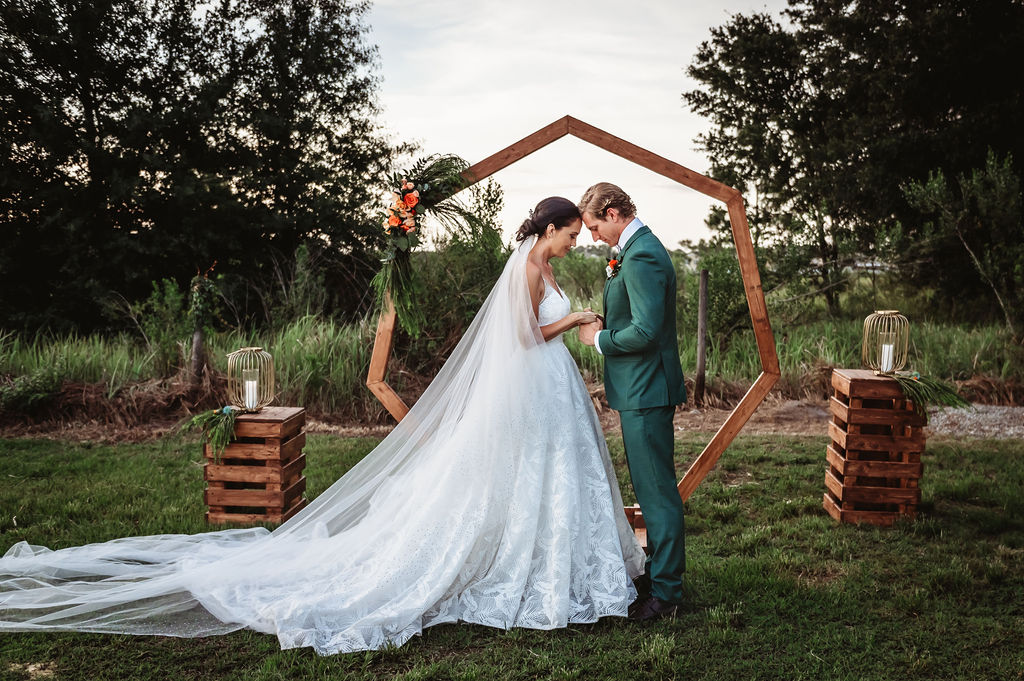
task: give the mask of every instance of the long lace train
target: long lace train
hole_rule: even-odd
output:
[[[283,648],[310,646],[323,655],[399,645],[432,624],[462,621],[497,627],[553,628],[624,613],[636,594],[629,579],[642,571],[643,554],[624,517],[614,472],[593,406],[573,360],[559,338],[545,344],[532,313],[523,270],[532,239],[516,251],[457,349],[405,419],[363,460],[293,518],[271,533],[261,529],[126,538],[54,551],[20,542],[0,560],[0,630],[63,630],[192,636],[222,633],[245,627],[277,635]],[[569,303],[549,287],[541,304],[541,325],[567,314]]]

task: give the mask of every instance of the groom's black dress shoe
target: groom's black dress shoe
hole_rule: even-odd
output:
[[[673,604],[663,601],[655,596],[649,596],[646,600],[638,601],[635,607],[631,607],[628,616],[628,620],[640,622],[651,621],[663,618],[674,618],[678,611],[678,605]]]
[[[633,604],[639,603],[647,599],[651,594],[652,585],[649,573],[645,572],[634,579],[633,584],[638,594],[638,599]]]
[[[633,585],[637,592],[637,599],[629,606],[627,614],[631,616],[635,610],[636,610],[650,597],[652,585],[649,572],[645,572],[632,580]]]

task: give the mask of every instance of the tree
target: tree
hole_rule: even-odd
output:
[[[819,95],[824,90],[818,70],[805,68],[806,54],[799,35],[788,32],[766,14],[736,15],[724,26],[712,30],[712,39],[701,45],[688,73],[705,87],[683,94],[690,108],[711,120],[714,128],[697,139],[712,161],[711,174],[746,194],[753,244],[766,249],[777,265],[786,265],[794,284],[820,291],[833,315],[840,313],[838,294],[844,280],[843,271],[849,260],[849,224],[838,207],[823,154],[832,107],[828,98]],[[709,225],[720,233],[719,241],[729,241],[729,224],[724,210],[715,208],[708,219]]]
[[[877,258],[879,237],[899,223],[910,232],[923,228],[923,218],[900,189],[906,182],[923,180],[938,167],[951,177],[981,166],[989,148],[1018,160],[1024,143],[1022,90],[1002,80],[1006,64],[1015,63],[1024,26],[1024,4],[1010,0],[880,1],[790,0],[787,28],[765,15],[735,16],[701,47],[688,71],[703,87],[683,95],[690,107],[710,119],[713,129],[697,140],[712,158],[712,173],[741,188],[753,208],[752,230],[762,242],[789,256],[799,252],[804,259],[803,284],[811,290],[820,290],[833,314],[838,313],[838,297],[847,267],[860,257]],[[930,284],[948,276],[977,289],[979,277],[969,268],[944,268],[931,274]],[[724,230],[724,214],[711,214],[710,225]]]
[[[339,292],[362,291],[374,270],[376,192],[384,183],[394,149],[375,124],[375,50],[365,43],[366,2],[234,0],[211,4],[193,0],[103,0],[99,2],[26,0],[0,5],[0,98],[4,112],[0,126],[0,206],[6,227],[0,246],[0,326],[90,328],[98,323],[99,300],[116,291],[132,301],[146,296],[153,280],[169,277],[183,285],[215,259],[227,289],[241,298],[272,274],[274,260],[291,259],[301,243],[324,253],[333,266],[327,283]],[[333,301],[338,311],[356,311],[362,296],[342,295]],[[266,306],[241,306],[242,315],[258,313]]]
[[[958,176],[955,190],[940,169],[929,175],[927,181],[910,183],[904,188],[909,204],[930,218],[923,231],[928,238],[922,246],[926,253],[918,262],[932,260],[926,255],[928,251],[955,251],[965,255],[1001,310],[1007,329],[1015,337],[1024,329],[1024,199],[1022,195],[1020,178],[1013,172],[1011,158],[998,159],[994,153],[989,153],[984,167]]]

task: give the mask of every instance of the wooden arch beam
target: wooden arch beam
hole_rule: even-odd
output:
[[[572,135],[726,204],[755,338],[762,367],[762,372],[679,482],[677,487],[684,502],[707,475],[780,377],[780,367],[742,197],[737,190],[570,116],[565,116],[469,167],[462,174],[467,187],[482,180],[566,135]],[[401,421],[409,409],[384,380],[395,323],[395,311],[388,298],[387,307],[381,314],[366,384],[397,421]]]

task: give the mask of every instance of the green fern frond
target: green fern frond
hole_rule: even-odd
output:
[[[922,376],[915,372],[910,374],[904,373],[898,373],[893,375],[905,396],[912,401],[916,413],[927,421],[927,406],[947,406],[959,408],[969,407],[970,403],[957,393],[956,388],[938,379]]]
[[[200,431],[202,444],[209,443],[213,451],[215,463],[219,463],[221,454],[229,443],[234,439],[234,428],[236,417],[241,410],[232,406],[224,406],[223,408],[200,413],[196,415],[181,427],[182,432],[187,432],[196,430]]]

